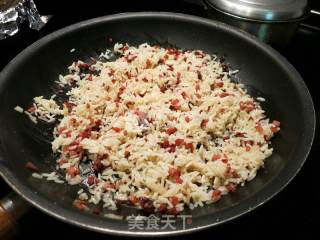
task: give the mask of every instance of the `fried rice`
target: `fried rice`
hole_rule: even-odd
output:
[[[97,60],[90,64],[79,61],[73,63],[69,68],[69,74],[64,76],[60,75],[58,83],[62,88],[66,87],[70,89],[66,94],[68,100],[61,106],[54,100],[55,96],[46,99],[42,96],[36,97],[31,108],[25,111],[31,117],[56,124],[53,134],[52,150],[58,155],[57,168],[64,173],[66,182],[73,185],[78,183],[81,188],[75,205],[79,208],[85,208],[87,203],[102,204],[106,208],[117,209],[120,203],[134,205],[150,212],[171,213],[175,214],[187,207],[192,208],[217,201],[224,195],[235,191],[238,186],[242,186],[256,176],[257,172],[264,164],[265,159],[271,155],[273,150],[269,141],[280,128],[280,122],[267,119],[258,101],[266,101],[261,97],[256,100],[245,92],[244,86],[231,80],[231,75],[237,72],[231,70],[222,58],[207,54],[199,50],[183,50],[143,44],[136,47],[117,43],[113,50],[101,55],[106,61]],[[110,61],[109,53],[116,53],[120,55],[116,60]],[[15,108],[21,113],[21,108]]]

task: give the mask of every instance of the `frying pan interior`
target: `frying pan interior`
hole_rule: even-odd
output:
[[[227,61],[233,69],[240,69],[236,79],[244,84],[253,96],[267,98],[262,105],[271,120],[276,119],[281,121],[281,131],[273,140],[274,154],[266,161],[265,168],[259,171],[257,177],[244,187],[240,187],[236,192],[224,197],[217,203],[192,210],[186,210],[184,214],[192,214],[193,222],[185,231],[191,231],[226,221],[245,213],[269,199],[283,188],[302,166],[312,143],[315,122],[313,104],[307,89],[301,78],[291,65],[273,50],[250,36],[223,24],[185,15],[162,13],[131,13],[98,18],[71,26],[45,37],[18,55],[0,75],[0,111],[0,166],[1,174],[9,184],[25,198],[44,211],[65,221],[98,231],[119,234],[140,234],[128,231],[128,223],[124,220],[114,220],[78,211],[72,207],[78,187],[52,183],[32,178],[30,172],[24,166],[29,160],[39,167],[41,172],[51,172],[56,168],[50,145],[52,126],[41,123],[35,126],[27,117],[12,110],[17,104],[25,108],[29,106],[34,96],[52,96],[56,87],[54,81],[58,79],[58,74],[67,74],[67,66],[77,59],[89,61],[89,57],[96,57],[107,48],[112,47],[107,38],[111,38],[116,42],[127,43],[135,45],[147,42],[151,44],[160,43],[164,45],[168,43],[184,49],[200,49],[212,54],[225,55]],[[115,213],[123,216],[142,213],[126,206]],[[166,234],[183,232],[182,225],[177,224],[177,229],[169,233],[168,230],[150,231],[144,234]],[[69,50],[73,48],[77,49],[72,54]]]

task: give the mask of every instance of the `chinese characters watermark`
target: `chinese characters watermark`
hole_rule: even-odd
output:
[[[192,216],[190,215],[163,215],[160,217],[153,214],[149,215],[150,216],[132,215],[127,217],[128,225],[128,229],[131,230],[173,230],[177,229],[178,225],[177,226],[178,223],[182,225],[182,229],[186,229],[188,225],[192,225]],[[179,222],[178,219],[182,219]]]

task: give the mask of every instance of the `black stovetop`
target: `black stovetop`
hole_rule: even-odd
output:
[[[240,239],[245,238],[255,239],[266,234],[274,235],[277,231],[300,233],[302,238],[310,238],[314,229],[320,225],[316,211],[319,207],[320,197],[317,180],[320,154],[319,128],[317,131],[312,150],[305,165],[291,183],[279,194],[261,207],[250,213],[229,223],[201,232],[176,238],[186,239],[201,238],[229,239],[234,238]],[[135,1],[103,4],[104,1],[91,0],[89,4],[84,4],[73,1],[66,6],[55,1],[36,1],[41,14],[52,14],[53,16],[48,23],[40,32],[32,31],[25,27],[18,35],[0,42],[0,70],[16,55],[27,46],[45,35],[70,24],[90,18],[114,13],[132,11],[166,11],[186,13],[205,17],[206,13],[200,5],[194,4],[192,0],[186,1],[169,1],[153,2],[152,6],[149,1]],[[320,69],[320,17],[312,17],[301,26],[290,44],[283,49],[278,49],[293,65],[302,76],[308,86],[314,101],[317,117],[320,117],[320,99],[317,93],[318,77]],[[103,236],[97,233],[93,233],[61,222],[48,216],[36,209],[32,209],[19,222],[19,230],[16,239],[38,238],[47,236],[42,233],[48,233],[53,238],[62,239],[80,237],[79,239],[88,239],[92,240],[104,237],[111,239],[118,238],[111,236]],[[0,178],[0,198],[11,190]],[[318,25],[319,27],[310,28],[307,24]]]

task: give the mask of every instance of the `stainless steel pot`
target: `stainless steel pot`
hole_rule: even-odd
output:
[[[203,0],[204,5],[208,10],[208,14],[210,18],[232,25],[252,34],[261,40],[275,46],[284,46],[290,41],[300,23],[309,15],[308,0],[267,0]]]

